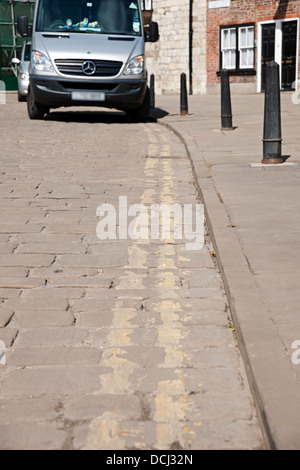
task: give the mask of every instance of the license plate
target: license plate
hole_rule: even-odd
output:
[[[72,92],[72,100],[77,101],[105,101],[105,93],[101,92]]]

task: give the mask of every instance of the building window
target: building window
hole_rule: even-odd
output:
[[[152,0],[141,0],[141,4],[142,10],[147,11],[151,11],[152,9]]]
[[[225,28],[221,30],[221,39],[222,61],[222,68],[231,69],[236,69],[236,46],[237,42],[236,33],[236,28],[225,29]]]
[[[254,26],[248,26],[246,27],[239,27],[239,45],[240,63],[239,65],[241,69],[248,68],[254,68]]]
[[[220,29],[220,69],[227,69],[233,71],[239,71],[254,70],[254,24],[246,24],[248,25],[222,26]]]

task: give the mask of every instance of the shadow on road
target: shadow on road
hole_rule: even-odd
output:
[[[79,111],[74,111],[56,110],[45,116],[45,121],[69,122],[88,123],[107,123],[111,124],[118,123],[128,123],[129,121],[125,113],[117,111],[89,111],[85,110]]]
[[[45,121],[69,122],[88,123],[101,123],[114,124],[131,123],[131,120],[126,116],[125,112],[115,110],[113,111],[92,111],[88,111],[84,110],[80,111],[68,111],[62,110],[60,111],[56,110],[51,112],[45,116]],[[168,115],[168,112],[158,108],[155,108],[150,110],[148,122],[156,122],[158,119]]]
[[[150,110],[150,112],[149,116],[151,119],[157,121],[155,120],[160,119],[170,114],[166,111],[160,108],[154,108]]]

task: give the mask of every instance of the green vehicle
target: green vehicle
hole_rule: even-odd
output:
[[[21,1],[13,0],[0,0],[0,80],[7,91],[8,90],[18,90],[18,66],[14,63],[16,59],[22,60],[22,50],[25,40],[17,32],[17,17],[24,15],[28,16],[29,24],[32,24],[35,8],[36,0]]]

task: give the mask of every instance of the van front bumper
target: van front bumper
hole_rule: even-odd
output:
[[[106,80],[100,81],[67,79],[58,77],[42,76],[44,77],[30,76],[30,89],[33,95],[34,101],[39,105],[49,108],[76,106],[96,106],[121,109],[123,110],[138,108],[143,102],[147,87],[147,79]],[[100,97],[100,100],[90,99],[90,93],[93,96]],[[82,99],[78,99],[79,92]],[[76,99],[73,98],[75,93]],[[89,97],[85,100],[85,96]]]

